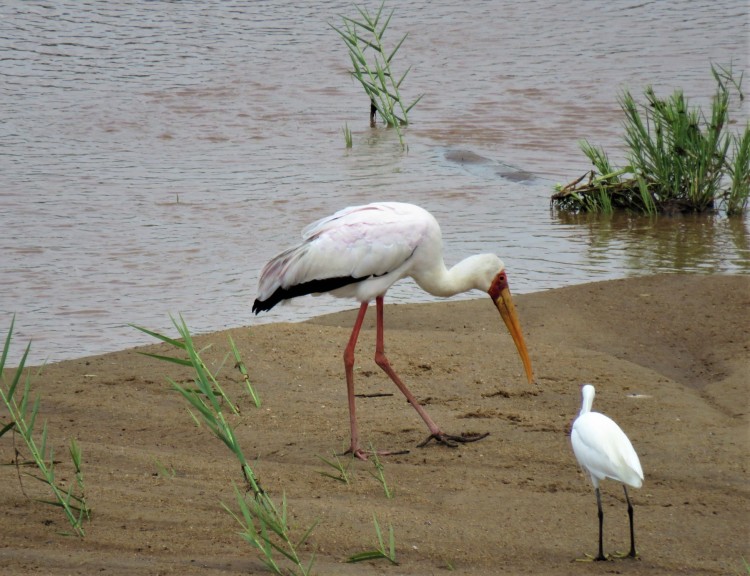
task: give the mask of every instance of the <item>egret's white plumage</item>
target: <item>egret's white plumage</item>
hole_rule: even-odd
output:
[[[395,202],[382,202],[346,208],[313,223],[302,230],[302,242],[274,257],[262,270],[256,299],[252,307],[255,313],[270,309],[281,301],[307,294],[331,293],[335,296],[353,298],[360,302],[360,311],[344,355],[347,378],[352,436],[351,452],[360,457],[365,457],[358,444],[356,420],[354,415],[353,374],[354,348],[368,304],[374,298],[378,309],[377,320],[376,361],[406,396],[431,430],[430,438],[450,444],[452,439],[465,442],[466,438],[444,435],[396,375],[384,354],[382,313],[383,297],[392,284],[405,277],[412,277],[422,289],[434,295],[447,297],[474,289],[483,290],[491,296],[513,338],[523,362],[528,380],[533,381],[531,364],[508,286],[504,263],[495,254],[471,255],[448,270],[443,260],[442,239],[439,224],[429,212],[415,205]]]
[[[576,458],[583,469],[590,475],[592,483],[596,489],[603,478],[609,478],[640,489],[643,479],[643,473],[639,459],[629,439],[618,425],[610,418],[603,414],[591,411],[595,390],[592,385],[588,384],[582,388],[583,403],[578,417],[574,422],[571,434],[571,441]]]
[[[599,486],[602,479],[609,478],[623,483],[630,518],[631,546],[630,556],[636,556],[634,541],[633,520],[633,510],[627,491],[627,486],[641,488],[644,477],[639,459],[629,439],[618,425],[610,418],[600,413],[591,411],[595,392],[594,386],[587,384],[582,387],[582,405],[579,415],[574,422],[571,431],[571,441],[574,453],[579,464],[589,475],[596,493],[599,517],[599,553],[596,560],[604,560],[602,538],[603,516]]]

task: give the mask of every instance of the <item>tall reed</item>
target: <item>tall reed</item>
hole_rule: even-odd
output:
[[[392,70],[392,61],[409,34],[404,35],[391,50],[386,50],[383,39],[395,9],[391,10],[387,17],[383,13],[385,2],[383,1],[375,14],[371,14],[367,9],[356,6],[361,19],[356,19],[342,16],[343,27],[331,26],[343,39],[348,49],[352,67],[351,75],[359,81],[370,101],[371,107],[371,124],[374,124],[374,112],[377,111],[387,125],[392,127],[397,131],[400,143],[405,149],[401,126],[408,124],[408,112],[422,99],[421,95],[409,104],[405,104],[400,93],[401,86],[409,71],[410,67],[397,79]]]

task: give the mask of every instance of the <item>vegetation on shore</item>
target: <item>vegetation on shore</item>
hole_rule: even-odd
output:
[[[59,462],[55,460],[54,450],[49,440],[49,433],[46,421],[42,424],[41,434],[37,434],[36,424],[40,409],[40,397],[31,398],[31,376],[27,369],[23,387],[18,387],[22,380],[26,361],[30,348],[28,344],[15,371],[9,372],[10,376],[9,381],[5,375],[5,366],[10,348],[15,320],[15,316],[10,325],[0,359],[0,397],[9,414],[9,422],[0,429],[0,437],[10,432],[17,433],[23,441],[31,457],[29,461],[20,461],[21,452],[15,448],[15,465],[19,472],[19,483],[21,479],[20,468],[33,467],[37,471],[24,474],[48,486],[54,496],[54,500],[38,500],[44,503],[60,507],[76,535],[81,537],[85,535],[83,521],[90,519],[91,511],[86,501],[84,483],[81,465],[82,461],[81,450],[75,439],[70,439],[69,452],[73,466],[73,479],[68,482],[67,489],[56,477],[56,466]],[[21,490],[26,494],[21,482]]]
[[[271,572],[280,576],[308,576],[312,574],[315,553],[306,553],[308,540],[318,524],[317,519],[299,536],[290,519],[295,516],[289,511],[285,492],[276,499],[263,487],[245,455],[234,431],[240,416],[239,405],[220,384],[216,375],[227,360],[234,360],[234,366],[240,373],[253,406],[258,409],[262,403],[259,396],[251,384],[247,368],[233,340],[229,337],[231,352],[226,354],[218,369],[211,371],[202,357],[202,350],[198,350],[184,318],[172,321],[181,338],[176,339],[139,326],[133,327],[171,346],[180,352],[179,357],[148,353],[144,355],[191,369],[195,387],[186,387],[169,378],[170,385],[188,402],[188,412],[198,426],[204,425],[227,446],[240,464],[245,486],[234,484],[235,508],[223,503],[222,507],[235,519],[241,528],[239,535],[258,552],[261,560]],[[395,539],[392,526],[388,526],[388,547],[384,542],[380,526],[374,516],[374,522],[379,548],[355,554],[347,560],[354,562],[383,558],[396,565]],[[344,465],[335,453],[333,461],[317,457],[339,474],[320,473],[348,485],[352,476],[349,470],[352,458]],[[378,475],[372,474],[383,488],[387,498],[393,498],[393,490],[385,481],[383,465],[375,455],[373,462]],[[170,472],[165,470],[164,474],[167,478]]]
[[[153,354],[145,355],[192,369],[196,388],[187,388],[169,378],[170,385],[188,402],[188,410],[196,424],[205,426],[228,447],[240,465],[244,481],[243,489],[234,484],[235,499],[239,512],[235,512],[226,504],[222,503],[223,508],[235,519],[241,528],[240,535],[249,544],[260,552],[260,558],[271,572],[278,575],[311,575],[314,558],[314,553],[307,561],[303,561],[302,550],[317,523],[313,523],[300,537],[293,537],[293,529],[289,522],[286,496],[282,493],[281,502],[275,501],[269,493],[263,489],[238,440],[233,422],[240,413],[238,406],[221,386],[214,373],[210,370],[196,347],[185,321],[180,317],[179,321],[171,319],[181,338],[178,340],[139,326],[133,327],[158,339],[184,353],[187,357],[175,357]],[[255,407],[260,407],[260,398],[251,385],[246,367],[233,341],[230,336],[231,353]],[[288,561],[292,567],[285,567],[279,563],[280,556]],[[230,358],[228,353],[224,361]]]

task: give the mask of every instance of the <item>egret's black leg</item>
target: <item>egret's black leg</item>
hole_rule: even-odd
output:
[[[598,561],[603,561],[607,560],[607,559],[603,552],[603,513],[601,501],[600,490],[597,486],[595,490],[597,501],[598,510],[599,528],[599,545],[598,556],[593,560]]]
[[[627,503],[627,507],[629,519],[630,527],[630,534],[631,544],[630,551],[628,554],[629,557],[636,558],[637,556],[636,550],[634,542],[634,510],[628,495],[627,487],[623,484],[624,491]]]

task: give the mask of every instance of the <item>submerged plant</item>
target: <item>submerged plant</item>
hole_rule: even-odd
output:
[[[344,127],[342,128],[342,132],[344,136],[346,149],[347,148],[352,148],[353,144],[353,140],[351,130],[348,125],[348,124],[345,123]]]
[[[736,89],[742,100],[741,77],[737,80],[731,71],[712,66],[712,73],[717,83],[717,89],[712,101],[710,118],[705,116],[701,109],[690,107],[682,91],[678,90],[666,98],[659,98],[650,85],[644,92],[646,103],[640,106],[627,90],[620,98],[620,105],[625,115],[624,123],[628,165],[618,170],[612,167],[604,151],[585,141],[581,144],[582,150],[594,166],[594,170],[564,187],[560,187],[552,197],[552,203],[562,209],[573,211],[610,212],[614,209],[627,209],[652,214],[659,212],[703,212],[723,205],[727,215],[741,214],[745,209],[750,195],[750,122],[741,134],[729,133],[730,87]]]
[[[17,432],[25,443],[39,474],[28,474],[33,478],[47,485],[54,495],[54,500],[42,500],[42,502],[61,507],[76,535],[83,537],[85,533],[83,526],[83,521],[90,518],[91,511],[86,502],[84,481],[81,466],[82,460],[80,447],[73,438],[69,444],[69,453],[74,469],[74,479],[66,489],[55,477],[56,463],[53,449],[48,443],[48,430],[46,421],[42,426],[41,435],[35,434],[35,427],[40,407],[40,398],[31,399],[31,380],[28,370],[19,399],[17,394],[30,348],[29,343],[7,387],[0,386],[0,396],[10,415],[10,422],[0,429],[0,438],[9,431]],[[0,359],[0,383],[5,384],[4,370],[10,346],[15,318],[11,322]]]
[[[366,8],[356,7],[362,19],[356,19],[342,16],[343,28],[330,25],[342,38],[347,46],[353,68],[350,74],[359,81],[370,101],[370,122],[374,126],[375,114],[379,113],[385,123],[397,131],[400,143],[405,148],[400,126],[408,124],[408,113],[422,97],[421,95],[408,105],[401,99],[400,88],[410,69],[409,67],[398,79],[394,75],[391,65],[394,57],[409,34],[403,36],[390,51],[384,47],[383,38],[395,9],[386,16],[383,14],[384,0],[375,14],[370,14]]]

